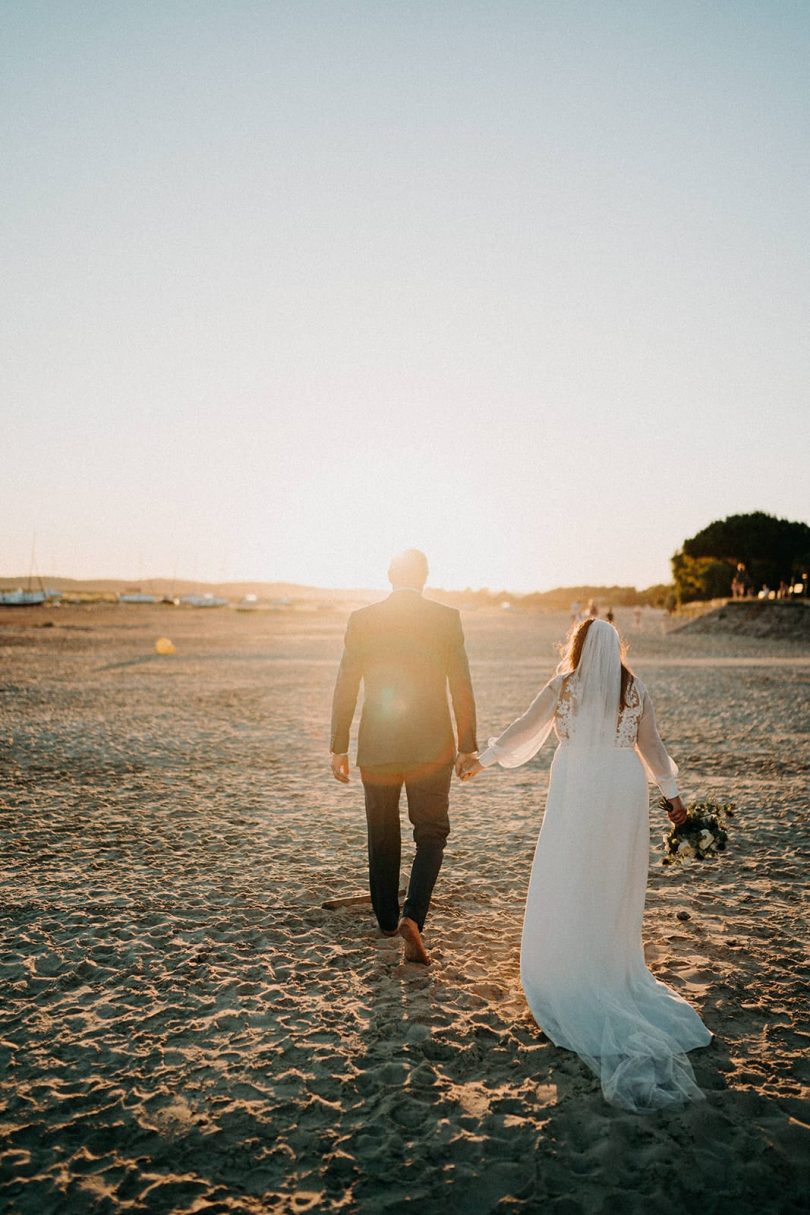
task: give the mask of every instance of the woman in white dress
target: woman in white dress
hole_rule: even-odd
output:
[[[558,674],[543,688],[525,713],[488,746],[464,774],[465,780],[494,763],[513,768],[531,760],[554,727],[559,741],[551,768],[547,805],[530,878],[521,946],[521,980],[530,1009],[541,1028],[556,1045],[577,1052],[599,1077],[607,1101],[638,1113],[702,1098],[685,1052],[707,1045],[713,1036],[690,1005],[648,971],[643,957],[642,926],[649,862],[648,775],[674,805],[669,816],[677,823],[686,816],[675,779],[678,771],[658,736],[652,703],[643,683],[624,665],[618,632],[608,621],[588,619],[575,626]]]

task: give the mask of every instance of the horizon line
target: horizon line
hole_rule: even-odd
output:
[[[311,592],[348,593],[368,593],[375,594],[388,591],[389,586],[329,586],[299,582],[281,578],[270,579],[245,577],[214,580],[174,576],[151,576],[140,578],[127,578],[103,576],[78,578],[71,576],[33,573],[24,575],[0,575],[0,590],[5,582],[14,583],[16,587],[24,583],[35,582],[49,585],[57,590],[60,582],[78,584],[121,583],[133,588],[156,583],[165,583],[174,586],[186,584],[202,587],[219,587],[251,585],[273,587],[289,587]],[[506,586],[455,587],[427,584],[425,590],[439,593],[502,594],[521,596],[550,594],[563,591],[608,590],[625,590],[641,593],[660,587],[671,586],[673,582],[655,583],[640,587],[635,584],[579,582],[543,588],[536,587],[528,590],[514,590]]]

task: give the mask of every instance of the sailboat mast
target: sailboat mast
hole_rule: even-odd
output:
[[[32,537],[31,553],[29,563],[28,585],[27,588],[28,592],[32,592],[32,583],[35,571],[36,569],[36,576],[40,591],[45,592],[42,576],[36,568],[36,531],[34,530]]]

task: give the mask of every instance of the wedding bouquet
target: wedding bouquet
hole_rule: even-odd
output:
[[[682,824],[675,826],[662,837],[664,855],[661,863],[665,865],[683,864],[715,858],[716,853],[725,850],[728,837],[727,832],[728,818],[734,817],[734,803],[718,803],[707,800],[701,800],[687,805],[687,818]],[[658,803],[665,812],[671,808],[671,803],[663,796]]]

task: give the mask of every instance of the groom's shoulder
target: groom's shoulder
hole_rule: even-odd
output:
[[[390,598],[385,599],[357,608],[350,613],[348,623],[350,627],[356,630],[372,627],[383,622],[391,615]]]
[[[461,615],[458,609],[425,598],[423,601],[426,619],[430,622],[431,627],[440,633],[453,637],[461,630]]]
[[[374,619],[381,605],[377,602],[354,609],[349,615],[348,622],[349,626],[356,628],[361,627],[367,622]]]
[[[445,605],[433,600],[424,599],[423,601],[429,611],[433,613],[436,619],[446,622],[452,622],[456,620],[460,620],[460,612],[455,608]]]

